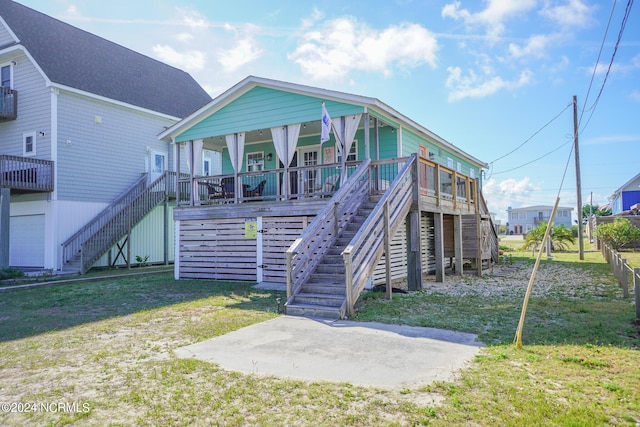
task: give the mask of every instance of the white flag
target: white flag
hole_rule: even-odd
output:
[[[322,104],[322,108],[321,131],[321,144],[329,140],[330,136],[331,126],[332,122],[323,102]]]

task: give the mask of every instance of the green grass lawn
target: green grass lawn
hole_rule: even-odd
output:
[[[278,316],[285,297],[282,292],[254,290],[250,284],[190,280],[174,281],[170,274],[158,274],[0,293],[0,402],[79,402],[79,411],[67,412],[0,413],[0,425],[90,426],[168,425],[307,425],[311,426],[450,425],[635,425],[640,422],[640,337],[632,299],[625,299],[598,252],[588,252],[585,261],[577,261],[577,253],[558,254],[542,263],[525,322],[524,349],[516,350],[512,343],[520,312],[524,287],[532,264],[531,253],[512,251],[512,264],[485,276],[448,277],[444,284],[428,283],[425,290],[386,300],[376,293],[365,294],[358,303],[357,319],[443,328],[475,333],[489,346],[453,382],[441,382],[413,389],[389,390],[354,386],[346,383],[306,382],[227,372],[210,363],[174,357],[174,349]]]

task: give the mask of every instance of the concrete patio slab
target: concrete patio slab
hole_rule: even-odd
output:
[[[226,370],[262,375],[315,381],[320,380],[386,388],[406,388],[425,385],[434,381],[450,381],[456,371],[464,367],[476,355],[483,344],[477,341],[477,335],[430,328],[386,324],[370,322],[338,321],[287,316],[280,317],[246,327],[219,337],[177,349],[175,354],[183,358],[195,358],[216,363]]]

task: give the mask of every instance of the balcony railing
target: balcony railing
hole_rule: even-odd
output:
[[[178,181],[178,206],[200,206],[210,204],[224,204],[251,201],[278,201],[296,199],[330,198],[340,187],[342,166],[338,163],[331,164],[288,168],[289,179],[286,192],[284,187],[284,169],[244,172],[238,174],[239,187],[235,182],[235,175],[231,174],[211,176],[194,176],[193,180],[183,173]],[[417,182],[420,194],[426,202],[441,207],[466,210],[468,212],[478,212],[478,180],[423,158],[418,158]],[[371,191],[383,194],[399,172],[398,159],[371,161]],[[347,162],[347,177],[351,175],[360,162]]]
[[[0,187],[9,188],[23,192],[46,192],[53,191],[54,187],[53,166],[53,161],[36,159],[7,155],[0,155]]]
[[[0,122],[14,120],[17,118],[18,92],[14,90],[4,87],[0,87]]]

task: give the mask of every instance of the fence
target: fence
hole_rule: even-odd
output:
[[[622,254],[602,243],[601,245],[601,249],[603,256],[611,268],[613,273],[622,289],[624,298],[629,298],[629,274],[631,274],[634,290],[636,317],[640,319],[640,268],[634,268],[628,265],[627,261]]]

